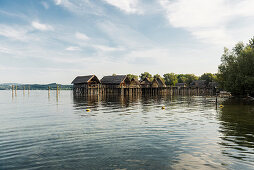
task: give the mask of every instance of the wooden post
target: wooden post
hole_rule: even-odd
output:
[[[56,94],[58,97],[58,84],[56,87]]]
[[[14,85],[12,85],[12,97],[14,97]]]
[[[16,84],[15,95],[16,97],[17,95],[17,86]]]

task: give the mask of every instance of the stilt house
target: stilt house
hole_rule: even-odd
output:
[[[140,83],[141,88],[151,88],[151,86],[152,82],[146,77],[145,76],[144,81],[143,79]]]
[[[132,77],[129,87],[132,88],[140,88],[140,83],[137,79],[133,78]]]
[[[156,88],[161,87],[159,88],[163,87],[167,87],[166,86],[164,82],[161,78],[154,78],[153,82],[152,80],[152,85],[151,86],[152,88]]]
[[[131,80],[126,76],[128,75],[115,75],[111,76],[105,76],[101,79],[101,83],[104,88],[125,88],[129,87],[129,86],[131,82]]]
[[[78,76],[72,81],[73,87],[74,92],[79,92],[84,93],[85,89],[92,88],[99,88],[100,82],[100,80],[94,75],[89,75],[87,76]]]
[[[197,80],[193,82],[192,81],[191,86],[193,88],[206,88],[206,81],[204,80]]]
[[[176,83],[175,86],[178,87],[187,87],[187,84],[185,83]]]

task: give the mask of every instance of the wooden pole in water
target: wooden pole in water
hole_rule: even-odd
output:
[[[16,84],[15,95],[16,97],[17,95],[17,86]]]
[[[14,85],[12,85],[12,97],[14,97]]]
[[[23,93],[25,96],[25,84],[23,87]]]

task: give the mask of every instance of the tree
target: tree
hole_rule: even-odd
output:
[[[178,83],[187,83],[185,84],[190,85],[193,81],[198,80],[198,77],[196,75],[192,74],[179,74],[177,75]]]
[[[112,76],[116,76],[115,72],[114,74],[113,72]]]
[[[187,78],[185,74],[179,74],[177,75],[178,83],[186,83],[187,79]]]
[[[208,86],[209,82],[214,82],[216,79],[216,75],[211,73],[205,73],[201,75],[199,79],[201,80],[205,80],[206,86],[207,84]]]
[[[150,73],[146,72],[142,73],[141,73],[140,77],[141,81],[145,79],[146,78],[150,78],[148,79],[152,80],[152,75]]]
[[[234,95],[244,95],[249,94],[253,96],[254,96],[254,66],[253,68],[254,62],[254,38],[252,38],[249,42],[249,43],[245,45],[241,42],[236,44],[234,48],[231,51],[226,48],[224,49],[224,53],[221,58],[221,62],[223,62],[218,66],[219,71],[218,75],[217,75],[220,87],[230,92]]]
[[[134,78],[134,79],[138,79],[138,76],[133,74],[129,74],[127,75],[130,80]]]
[[[173,73],[168,73],[163,75],[165,82],[166,85],[170,85],[173,86],[178,82],[177,75]]]

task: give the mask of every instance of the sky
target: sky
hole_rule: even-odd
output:
[[[94,74],[101,78],[106,75],[119,74],[139,74],[143,72],[162,75],[166,73],[186,73],[200,75],[206,72],[216,73],[224,47],[231,49],[237,42],[242,41],[246,44],[254,35],[254,0],[21,0],[0,0],[0,83],[55,83],[69,84],[77,75],[89,75]]]

